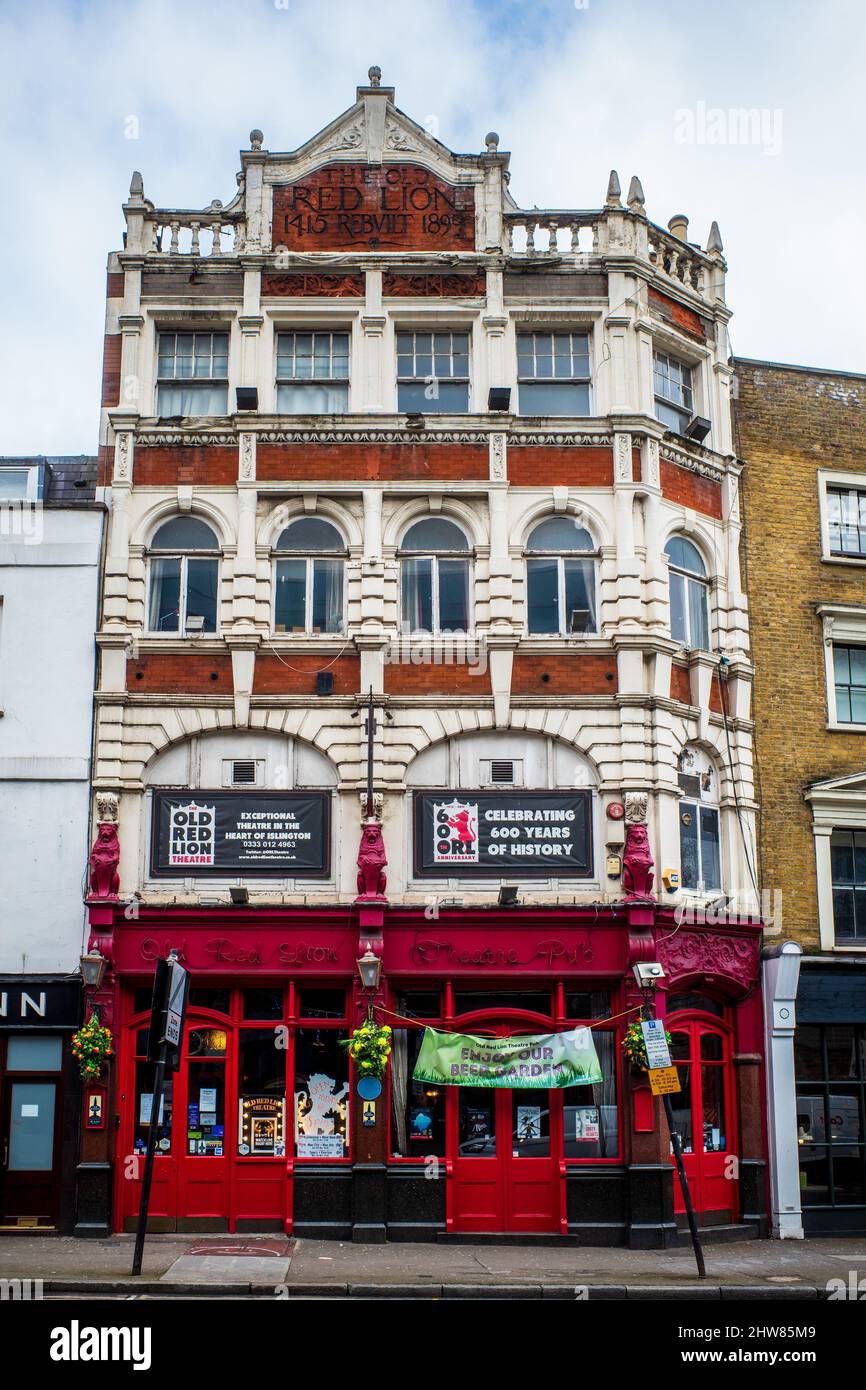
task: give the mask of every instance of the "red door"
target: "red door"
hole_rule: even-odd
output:
[[[674,1014],[666,1022],[672,1037],[671,1056],[678,1069],[681,1091],[671,1096],[674,1118],[682,1140],[685,1169],[693,1206],[701,1222],[706,1225],[730,1224],[736,1220],[739,1207],[736,1157],[734,1089],[730,1031],[716,1020]],[[680,1182],[675,1173],[675,1214],[684,1214],[685,1206]]]
[[[182,1229],[190,1222],[198,1229],[229,1229],[229,1153],[234,1152],[233,1106],[227,1090],[232,1075],[230,1066],[233,1032],[215,1016],[193,1010],[185,1027],[181,1066],[175,1074],[167,1076],[159,1118],[153,1114],[154,1065],[146,1060],[147,1028],[141,1021],[130,1030],[121,1106],[123,1155],[119,1176],[119,1205],[124,1229],[135,1229],[140,1203],[145,1151],[151,1124],[158,1119],[157,1141],[147,1227],[159,1231]]]
[[[561,1199],[558,1155],[562,1147],[562,1098],[560,1090],[449,1087],[448,1146],[453,1159],[452,1228],[457,1232],[559,1232]],[[486,1035],[503,1036],[549,1029],[549,1022],[528,1025],[524,1017],[516,1024],[476,1017],[455,1024],[455,1031],[473,1032],[473,1027]]]

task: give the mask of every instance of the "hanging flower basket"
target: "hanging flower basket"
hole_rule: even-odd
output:
[[[112,1055],[111,1046],[112,1039],[110,1030],[99,1023],[98,1015],[94,1013],[87,1021],[73,1036],[71,1042],[72,1052],[78,1064],[80,1075],[83,1080],[95,1080],[99,1076],[106,1059]]]
[[[645,1042],[639,1021],[635,1021],[627,1029],[622,1041],[622,1051],[629,1062],[634,1068],[644,1071],[648,1070],[648,1063]],[[666,1029],[665,1036],[669,1046],[672,1042],[672,1035]]]
[[[372,1016],[368,1016],[367,1020],[355,1030],[349,1039],[341,1040],[341,1045],[346,1046],[360,1076],[369,1076],[381,1079],[385,1074],[392,1044],[392,1029],[386,1025],[378,1026]]]

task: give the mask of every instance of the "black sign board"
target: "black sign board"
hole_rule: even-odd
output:
[[[329,799],[325,793],[231,792],[207,791],[155,792],[152,822],[151,872],[156,876],[232,876],[327,877],[330,868]]]
[[[44,977],[12,976],[0,976],[0,1030],[8,1028],[37,1028],[43,1031],[70,1029],[77,1028],[81,1020],[83,994],[81,976],[68,977],[60,980]]]
[[[445,790],[415,793],[415,874],[421,876],[452,877],[496,876],[505,877],[592,877],[591,793],[587,790],[572,792],[493,792]]]

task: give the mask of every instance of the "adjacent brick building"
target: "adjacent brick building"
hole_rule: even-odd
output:
[[[866,1117],[863,1110],[866,1075],[866,376],[742,359],[736,359],[736,443],[745,464],[743,546],[750,598],[755,679],[755,774],[760,807],[760,862],[763,889],[780,894],[782,935],[803,947],[796,1041],[797,1113],[777,1117],[791,1135],[796,1124],[799,1192],[806,1230],[866,1230]]]

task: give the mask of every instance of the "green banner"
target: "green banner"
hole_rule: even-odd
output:
[[[602,1074],[590,1028],[582,1027],[571,1031],[547,1035],[519,1036],[494,1039],[442,1032],[426,1027],[412,1079],[431,1083],[487,1087],[544,1089],[602,1082]]]

